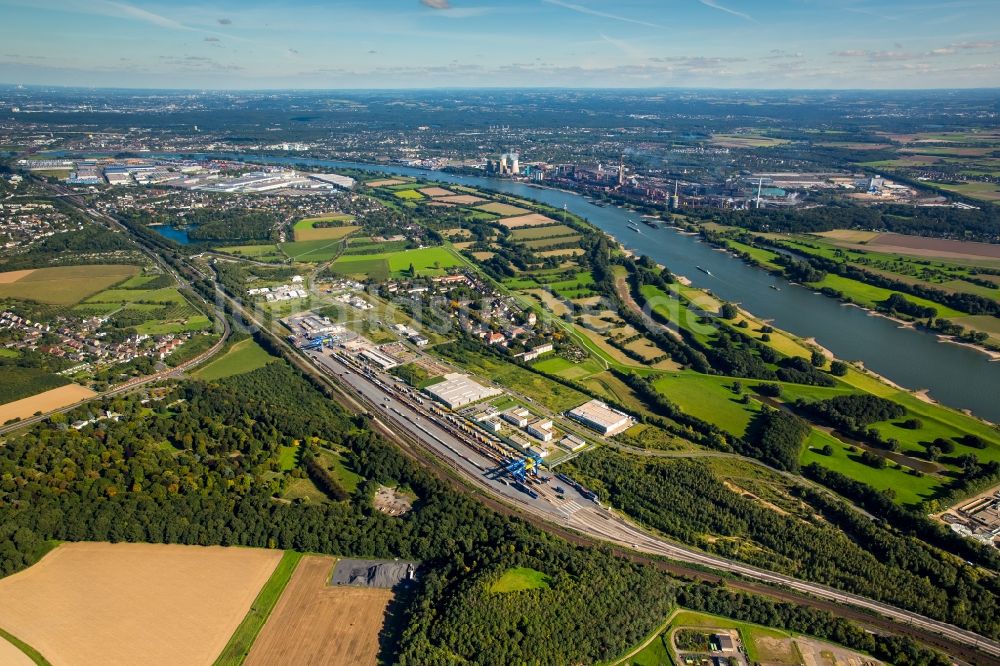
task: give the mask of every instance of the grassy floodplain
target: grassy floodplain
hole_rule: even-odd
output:
[[[955,455],[972,454],[982,461],[1000,461],[1000,433],[989,425],[955,410],[925,401],[907,391],[895,388],[857,369],[851,368],[845,376],[835,378],[835,387],[824,387],[768,381],[781,387],[781,400],[788,404],[800,399],[815,401],[852,393],[867,393],[891,399],[906,408],[906,415],[898,420],[871,424],[883,437],[899,441],[899,452],[913,460],[913,467],[892,462],[884,469],[876,469],[862,462],[862,451],[815,427],[800,454],[800,464],[816,463],[883,490],[892,490],[898,503],[912,505],[931,499],[951,480],[948,475],[958,471],[954,456],[941,458],[939,473],[916,474],[913,468],[922,466],[925,447],[936,438],[948,439],[956,443]],[[686,372],[678,374],[663,373],[653,382],[656,388],[685,411],[741,438],[760,405],[756,396],[746,404],[730,389],[735,381],[753,394],[755,386],[763,381]],[[683,304],[668,299],[662,290],[646,284],[641,292],[658,311],[700,341],[706,344],[712,337],[711,329],[697,325],[698,314]],[[782,331],[772,331],[767,345],[784,355],[808,357],[812,349],[801,341]],[[688,303],[710,313],[722,304],[693,288],[677,287],[675,293],[682,294]],[[957,439],[968,432],[987,441],[987,448],[980,450],[965,446]],[[732,327],[745,319],[748,325],[744,332],[759,331],[763,323],[742,313],[737,318],[723,325]],[[900,423],[911,418],[919,419],[923,427],[914,430],[901,427]],[[829,457],[820,452],[828,443],[833,451]]]

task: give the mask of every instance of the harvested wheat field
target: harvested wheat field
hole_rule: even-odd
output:
[[[481,197],[465,194],[467,195],[458,195],[446,196],[438,198],[437,201],[442,202],[461,205],[471,205],[487,200]]]
[[[511,229],[522,227],[549,225],[556,221],[541,214],[534,213],[514,217],[510,217],[499,220],[499,224]]]
[[[882,233],[867,245],[872,249],[884,252],[898,252],[902,254],[918,254],[922,256],[963,259],[1000,259],[1000,245],[988,243],[932,238],[891,233]]]
[[[386,187],[403,184],[411,181],[407,180],[397,179],[390,178],[390,179],[373,180],[365,183],[366,186],[374,188],[382,187]]]
[[[139,273],[141,267],[133,265],[104,265],[93,264],[77,266],[56,266],[24,271],[16,271],[16,279],[6,277],[0,281],[0,298],[10,298],[59,305],[74,305],[86,298]]]
[[[83,386],[71,383],[25,398],[0,405],[0,423],[4,423],[11,419],[18,418],[24,419],[33,415],[37,412],[46,412],[71,405],[94,396],[95,392]]]
[[[576,256],[583,255],[586,251],[582,248],[566,248],[562,249],[550,250],[536,252],[536,254],[541,257],[560,256]]]
[[[350,666],[376,663],[379,646],[378,636],[382,628],[386,609],[393,595],[391,590],[348,586],[329,587],[328,583],[336,558],[306,555],[301,561],[253,646],[244,664],[250,666],[321,664],[332,666]]]
[[[35,662],[19,649],[11,643],[0,637],[0,664],[7,666],[33,666]]]
[[[477,210],[493,213],[503,216],[515,216],[528,214],[532,211],[515,206],[499,202],[491,202],[477,207]]]
[[[880,232],[872,231],[841,229],[837,229],[829,231],[816,233],[815,235],[832,240],[853,243],[866,243],[875,239],[879,236]]]
[[[0,626],[41,653],[54,666],[69,664],[76,666],[212,664],[250,608],[254,599],[282,557],[282,552],[260,549],[124,543],[65,543],[56,548],[35,565],[0,581]]]
[[[427,196],[432,197],[447,197],[455,194],[454,192],[440,187],[428,187],[419,189],[418,191]]]
[[[24,270],[19,270],[3,272],[0,272],[0,284],[7,284],[15,282],[33,273],[35,269],[26,269]]]

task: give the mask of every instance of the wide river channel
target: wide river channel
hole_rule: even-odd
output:
[[[937,400],[955,408],[966,409],[995,423],[1000,423],[1000,362],[990,362],[987,356],[970,348],[941,342],[932,334],[902,327],[889,320],[849,306],[745,264],[739,259],[671,228],[652,229],[643,225],[638,233],[628,229],[629,220],[639,221],[635,213],[612,206],[602,207],[577,194],[491,178],[459,175],[413,168],[312,159],[226,154],[209,155],[217,158],[281,164],[301,164],[333,168],[352,168],[485,188],[539,201],[577,214],[620,241],[627,248],[646,255],[720,297],[740,304],[759,317],[773,321],[774,325],[804,338],[812,338],[842,359],[862,361],[866,367],[900,385],[914,390],[925,389]],[[711,276],[697,269],[697,265],[711,272]]]

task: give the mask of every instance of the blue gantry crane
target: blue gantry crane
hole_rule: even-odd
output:
[[[300,349],[307,350],[315,350],[320,349],[325,346],[332,347],[335,342],[334,336],[326,335],[321,337],[317,337],[302,345]]]

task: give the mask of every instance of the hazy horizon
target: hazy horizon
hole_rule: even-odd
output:
[[[1000,87],[1000,17],[992,0],[837,0],[671,0],[512,0],[502,3],[466,0],[342,0],[324,5],[292,0],[285,2],[218,0],[209,4],[188,5],[156,0],[0,0],[0,80],[18,84],[149,89],[282,90],[533,88],[662,88],[806,90],[966,89]]]

